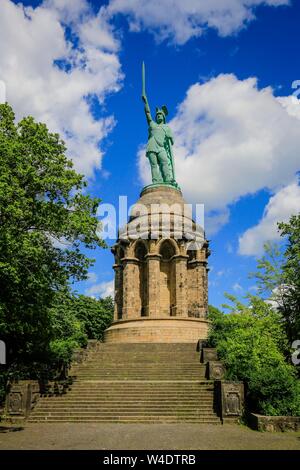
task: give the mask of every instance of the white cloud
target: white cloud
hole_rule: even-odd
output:
[[[91,113],[87,98],[93,96],[102,103],[108,93],[119,90],[121,77],[120,65],[117,53],[119,44],[107,20],[105,9],[101,9],[95,15],[86,0],[46,0],[37,8],[25,7],[21,4],[16,5],[11,0],[1,0],[0,29],[0,79],[6,83],[7,91],[7,100],[13,105],[18,118],[31,114],[37,119],[46,122],[51,131],[59,132],[68,145],[68,152],[74,162],[77,169],[91,177],[95,168],[101,168],[102,152],[98,144],[109,132],[115,123],[112,116],[96,120]],[[75,37],[78,45],[74,48],[74,39]],[[66,27],[72,34],[66,33]]]
[[[165,39],[169,39],[178,44],[183,44],[191,38],[200,36],[209,28],[215,28],[220,36],[227,36],[236,33],[248,23],[255,18],[255,7],[259,5],[279,6],[289,4],[289,0],[184,0],[110,0],[108,8],[110,14],[122,13],[128,17],[130,27],[131,31],[137,32],[143,29],[147,29],[154,33],[157,40],[161,41]]]
[[[177,179],[187,200],[196,203],[204,203],[206,216],[206,230],[211,216],[214,222],[213,231],[215,231],[227,222],[229,217],[229,206],[244,196],[255,193],[263,188],[274,191],[291,182],[299,168],[300,128],[300,101],[294,96],[276,98],[270,86],[259,91],[255,77],[242,80],[231,74],[223,74],[202,84],[196,83],[188,89],[185,99],[178,107],[176,115],[170,124],[175,135],[174,155],[175,155]],[[140,173],[143,181],[147,183],[150,173],[144,151],[139,151]]]
[[[93,284],[97,282],[98,277],[96,273],[94,272],[89,272],[88,275],[88,281],[89,283],[93,283]]]
[[[230,215],[230,211],[226,208],[221,210],[213,211],[210,213],[205,214],[205,219],[204,217],[205,223],[205,231],[207,235],[211,236],[215,234],[219,229],[219,228],[228,223]]]
[[[242,286],[241,286],[237,281],[232,287],[235,292],[240,292],[244,290]]]
[[[259,255],[263,253],[263,244],[268,241],[275,241],[280,239],[280,235],[277,226],[277,222],[287,222],[291,215],[300,213],[300,186],[298,186],[297,182],[294,182],[289,185],[279,190],[275,195],[271,197],[267,205],[264,210],[263,216],[257,225],[247,230],[239,239],[239,253],[243,255]]]
[[[86,288],[85,294],[92,297],[97,297],[104,298],[108,296],[114,296],[114,280],[109,281],[96,284],[92,285],[92,286],[87,289]]]
[[[253,285],[249,287],[249,291],[253,291],[255,294],[258,290],[258,287],[255,285]]]

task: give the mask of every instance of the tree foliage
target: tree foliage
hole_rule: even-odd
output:
[[[284,301],[282,311],[284,317],[288,336],[291,341],[300,339],[300,214],[291,217],[288,223],[282,223],[278,224],[282,236],[287,237],[287,244],[284,255],[283,270],[283,280],[286,287],[283,294]]]
[[[209,311],[212,324],[209,339],[210,345],[216,347],[220,358],[224,363],[227,370],[227,379],[243,381],[246,386],[248,405],[251,411],[269,415],[300,415],[300,392],[299,381],[297,380],[295,367],[286,362],[282,349],[285,349],[287,340],[280,313],[275,310],[258,297],[251,295],[249,305],[244,305],[233,296],[227,295],[232,304],[227,306],[231,313],[225,314],[217,309]]]
[[[66,150],[64,143],[57,134],[50,133],[45,124],[35,122],[32,117],[26,117],[16,124],[12,108],[6,103],[0,106],[0,290],[0,337],[6,342],[10,359],[39,356],[51,338],[51,325],[48,309],[55,300],[56,293],[65,288],[70,279],[84,279],[92,261],[81,252],[82,246],[92,249],[105,244],[96,236],[97,217],[96,212],[99,200],[91,197],[84,192],[86,185],[84,178],[73,169],[72,162],[65,156]]]
[[[289,223],[279,223],[278,225],[285,244],[266,243],[264,246],[265,252],[263,256],[258,260],[256,272],[251,273],[250,277],[256,278],[258,289],[258,294],[272,303],[281,312],[287,334],[290,344],[295,340],[300,338],[300,214],[291,217]]]

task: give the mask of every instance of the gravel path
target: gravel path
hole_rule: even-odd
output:
[[[152,449],[163,450],[252,450],[256,449],[267,450],[300,450],[300,432],[294,433],[262,433],[251,430],[245,426],[229,425],[218,426],[201,424],[136,424],[76,424],[72,423],[44,424],[27,423],[24,428],[16,426],[8,427],[0,425],[0,449],[28,450],[33,449],[47,450],[56,449],[65,450],[78,449],[82,450],[87,449],[107,450],[111,449],[134,450],[148,450]]]

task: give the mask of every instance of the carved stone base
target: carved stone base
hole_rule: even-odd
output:
[[[173,317],[171,318],[139,319],[128,321],[124,321],[114,322],[112,326],[105,331],[105,337],[104,341],[107,343],[152,343],[193,343],[197,344],[199,338],[206,339],[208,332],[209,322],[203,319],[187,319]]]
[[[244,409],[244,384],[241,382],[237,382],[221,381],[221,396],[222,414],[222,418],[236,418],[242,416]]]
[[[5,412],[6,417],[10,419],[25,419],[38,401],[40,397],[40,387],[38,381],[30,380],[22,380],[12,384],[9,392],[6,399]]]
[[[220,380],[224,379],[225,373],[225,368],[222,362],[220,361],[209,361],[207,364],[207,378],[210,380]]]

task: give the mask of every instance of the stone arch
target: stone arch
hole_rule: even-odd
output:
[[[161,249],[162,245],[167,244],[172,246],[174,250],[174,255],[179,255],[180,253],[180,251],[178,245],[174,239],[170,238],[165,238],[160,240],[159,240],[156,246],[157,253],[161,254]]]
[[[160,285],[160,297],[159,301],[160,307],[160,314],[163,316],[172,316],[175,305],[175,265],[174,256],[176,255],[176,251],[177,246],[172,239],[165,239],[159,244],[160,264],[160,277],[159,281]]]
[[[132,248],[133,252],[133,256],[138,259],[142,256],[142,258],[144,258],[148,252],[148,247],[145,240],[139,239],[133,243]]]
[[[146,256],[148,252],[147,247],[143,240],[137,240],[134,245],[134,256],[137,260],[138,266],[138,278],[137,280],[138,288],[137,309],[141,316],[146,316],[147,296],[147,267]]]

